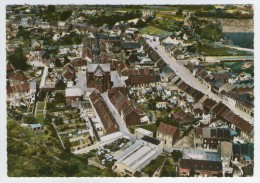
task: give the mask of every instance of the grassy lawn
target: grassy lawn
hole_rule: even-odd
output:
[[[35,115],[36,120],[40,123],[43,123],[44,117],[45,116],[41,113],[36,113],[36,117]]]
[[[160,13],[162,12],[158,13],[157,12],[156,17],[160,17],[168,19],[173,19],[179,21],[183,21],[184,19],[184,17],[182,16],[177,16],[170,13]]]
[[[151,161],[149,165],[148,165],[143,169],[143,173],[144,172],[146,173],[151,177],[156,170],[160,167],[165,159],[165,157],[163,156],[158,156],[156,159]]]
[[[244,65],[244,62],[226,62],[223,64],[227,67],[231,68],[232,72],[239,74],[240,73],[244,71],[245,72],[247,72],[253,75],[254,73],[254,67],[252,66],[246,69],[245,70],[242,66]]]
[[[176,175],[176,167],[173,163],[173,161],[171,157],[168,157],[161,171],[161,173],[160,177],[175,177]]]
[[[141,33],[143,34],[158,35],[162,35],[160,34],[166,35],[170,35],[173,33],[166,31],[165,31],[154,26],[148,26],[146,27],[145,27],[141,29],[140,30]]]
[[[37,110],[43,110],[44,108],[45,102],[40,102],[42,101],[38,102],[37,103]]]

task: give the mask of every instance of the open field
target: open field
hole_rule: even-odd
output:
[[[154,26],[147,26],[147,27],[140,29],[140,32],[143,34],[157,35],[159,34],[170,35],[173,33],[166,31],[165,31]]]

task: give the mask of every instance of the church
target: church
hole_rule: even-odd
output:
[[[94,45],[92,44],[91,54],[92,58],[92,62],[88,62],[87,67],[86,73],[87,81],[87,87],[90,88],[96,88],[100,93],[104,93],[105,92],[112,87],[113,83],[111,80],[111,76],[110,63],[101,63],[99,59],[100,53],[99,42],[98,38],[98,34],[96,32],[96,35]]]
[[[108,63],[104,64],[94,63],[89,63],[87,69],[87,87],[90,88],[95,88],[101,93],[105,92],[112,87],[111,77],[110,70],[110,64]]]

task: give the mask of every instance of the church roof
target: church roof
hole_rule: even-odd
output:
[[[98,66],[100,66],[104,72],[110,72],[110,64],[95,64],[91,63],[87,65],[87,68],[88,66],[87,71],[91,73],[91,72],[95,72],[95,70],[96,70]]]
[[[105,73],[102,69],[100,65],[99,64],[96,68],[95,73],[94,71],[94,76],[104,76],[105,74]]]

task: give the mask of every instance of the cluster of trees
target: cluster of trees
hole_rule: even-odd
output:
[[[61,38],[57,43],[57,44],[62,45],[69,45],[76,44],[80,44],[82,41],[83,36],[79,34],[76,33],[76,32],[72,32],[69,34],[64,35],[66,36],[61,37]]]
[[[222,30],[220,25],[218,24],[213,24],[211,23],[205,26],[196,26],[195,29],[195,33],[199,35],[201,39],[205,39],[213,41],[215,41],[219,40],[222,36]]]
[[[21,26],[19,26],[18,29],[18,31],[16,35],[17,38],[23,38],[24,40],[29,39],[30,39],[30,35],[31,35],[30,31],[26,30],[23,30],[25,29]]]
[[[199,10],[195,12],[195,16],[202,17],[208,17],[219,18],[236,19],[251,19],[253,18],[253,14],[252,13],[246,14],[242,14],[242,12],[238,10],[233,13],[226,12],[220,9],[215,9],[215,11],[203,11]]]
[[[117,22],[122,21],[124,21],[136,18],[140,18],[142,14],[143,13],[139,10],[131,10],[133,11],[128,11],[124,14],[123,15],[114,13],[115,14],[107,15],[103,14],[101,15],[97,15],[93,17],[89,17],[88,21],[89,21],[90,24],[97,24],[95,25],[99,27],[102,26],[104,24],[113,25]]]
[[[66,20],[71,16],[72,12],[71,10],[67,10],[62,12],[57,12],[56,9],[55,5],[51,5],[47,6],[47,7],[45,11],[41,11],[39,14],[39,16],[43,18],[48,21],[64,21]]]
[[[23,51],[21,46],[19,46],[13,53],[7,56],[7,60],[9,60],[11,64],[12,64],[14,68],[19,70],[23,70],[23,71],[28,69],[29,65],[25,62],[27,62],[27,58],[24,56]]]

